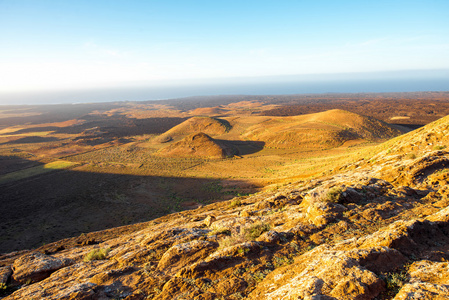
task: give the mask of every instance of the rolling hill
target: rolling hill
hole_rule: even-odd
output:
[[[206,134],[201,132],[199,133],[192,134],[179,141],[169,145],[159,150],[157,154],[162,156],[183,157],[193,156],[207,158],[221,158],[232,157],[234,152],[230,145],[222,141],[215,140]]]
[[[181,138],[191,134],[195,134],[201,132],[211,136],[221,135],[230,130],[230,126],[227,122],[222,120],[209,117],[192,117],[178,125],[175,126],[159,136],[154,141],[161,143],[167,142]]]
[[[253,140],[264,141],[267,147],[280,148],[293,148],[297,147],[314,149],[331,148],[336,147],[348,141],[353,140],[376,141],[391,138],[400,134],[401,131],[383,122],[371,117],[367,117],[363,116],[343,110],[336,109],[314,114],[290,117],[283,117],[273,118],[261,123],[248,128],[242,135],[243,138]]]

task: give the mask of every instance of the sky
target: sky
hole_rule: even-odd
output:
[[[276,1],[252,0],[180,1],[170,0],[152,1],[78,0],[74,1],[24,0],[0,0],[0,93],[73,90],[80,89],[145,86],[160,86],[173,82],[183,83],[274,76],[390,72],[436,71],[449,70],[449,0],[388,0],[364,1],[306,0]]]

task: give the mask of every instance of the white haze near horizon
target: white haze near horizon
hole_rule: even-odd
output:
[[[232,95],[283,95],[317,93],[347,93],[400,92],[437,91],[449,91],[449,70],[442,70],[406,71],[365,73],[328,74],[277,76],[197,80],[148,82],[87,89],[70,90],[23,92],[6,92],[0,93],[0,105],[21,105],[87,103],[104,102],[131,101],[159,100],[197,96]]]

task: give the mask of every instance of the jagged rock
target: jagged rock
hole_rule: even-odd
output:
[[[216,299],[216,295],[212,293],[206,292],[200,293],[197,289],[193,288],[196,287],[194,281],[188,281],[183,278],[173,277],[165,284],[162,290],[161,294],[152,299],[159,300],[184,299],[200,299],[211,300]],[[181,295],[185,297],[177,297]]]
[[[264,242],[269,244],[276,243],[280,240],[282,236],[276,231],[272,230],[271,230],[267,232],[264,232],[261,236],[257,238],[257,242],[258,241]]]
[[[445,223],[449,222],[449,206],[427,217],[426,219],[430,221],[437,222],[445,222]]]
[[[225,228],[230,229],[232,228],[237,229],[242,227],[248,224],[250,224],[254,222],[251,218],[247,217],[228,217],[230,218],[226,218],[220,219],[218,220],[213,223],[212,228],[216,229]]]
[[[316,191],[312,191],[305,197],[300,206],[305,208],[305,212],[309,221],[313,224],[317,226],[324,226],[334,221],[341,216],[343,211],[348,210],[343,205],[336,203],[331,203],[326,200],[324,195],[327,191],[327,189],[320,188]]]
[[[363,200],[364,199],[364,195],[361,193],[359,193],[356,189],[349,187],[347,187],[342,191],[341,196],[341,202],[344,203],[357,203]]]
[[[97,285],[109,285],[114,283],[118,278],[122,278],[133,273],[133,272],[137,271],[137,269],[130,266],[129,266],[119,269],[108,270],[95,275],[88,281]]]
[[[190,242],[175,245],[166,251],[160,260],[157,268],[160,270],[163,270],[168,273],[175,272],[182,267],[191,264],[200,259],[204,259],[209,254],[213,252],[219,245],[215,242],[206,241],[202,240],[195,240]]]
[[[384,282],[372,272],[362,267],[356,259],[349,257],[345,251],[330,251],[323,247],[318,247],[304,255],[292,265],[284,268],[278,269],[270,274],[249,296],[250,299],[307,299],[307,297],[313,297],[322,296],[333,297],[337,299],[371,299],[379,294],[384,288]]]
[[[409,283],[405,284],[394,298],[394,300],[441,300],[448,299],[449,291],[449,285],[439,285],[425,282],[415,281],[417,282]]]
[[[208,216],[204,219],[204,224],[208,227],[210,227],[215,220],[216,220],[215,216],[210,215]]]
[[[239,278],[233,278],[225,279],[220,281],[216,286],[213,286],[211,290],[215,293],[218,294],[227,296],[236,293],[245,289],[248,285],[245,281]]]
[[[9,280],[12,273],[12,270],[10,266],[0,267],[0,284],[6,284]]]
[[[39,299],[58,300],[62,299],[67,300],[72,300],[79,299],[84,300],[99,299],[98,294],[97,296],[95,290],[96,286],[94,283],[86,282],[87,283],[69,284],[59,285],[59,288],[57,285],[45,286],[47,288],[43,289],[41,285],[34,284],[26,287],[28,289],[22,289],[17,291],[7,298],[9,299],[19,300],[26,299]]]
[[[36,282],[48,277],[53,272],[61,268],[65,267],[74,263],[74,260],[62,258],[62,259],[57,258],[37,252],[34,252],[29,254],[25,255],[14,261],[12,268],[13,272],[13,278],[18,281],[22,283],[31,282]]]
[[[434,245],[436,240],[446,243],[449,243],[449,237],[444,233],[436,222],[431,222],[427,220],[421,221],[417,220],[403,221],[402,220],[394,223],[389,226],[370,235],[362,237],[357,241],[357,247],[362,248],[367,248],[375,246],[384,246],[396,249],[407,255],[411,255],[431,246]]]
[[[66,289],[47,299],[70,299],[76,300],[74,299],[87,300],[94,299],[100,297],[95,297],[95,290],[94,290],[96,286],[94,283],[87,282],[85,283],[78,284],[71,286],[70,286]]]
[[[347,257],[355,259],[360,265],[369,270],[377,274],[390,272],[391,271],[397,269],[407,262],[407,258],[400,252],[394,249],[389,248],[385,247],[376,247],[368,249],[357,249],[351,250],[346,253]]]
[[[422,261],[414,262],[409,269],[409,273],[412,281],[418,280],[424,282],[428,282],[438,284],[442,284],[449,285],[449,262],[435,262],[427,260]]]

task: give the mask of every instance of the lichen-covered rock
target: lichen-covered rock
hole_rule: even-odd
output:
[[[166,251],[160,260],[158,265],[158,269],[168,273],[175,272],[182,267],[191,264],[200,259],[204,259],[206,257],[215,250],[219,246],[218,243],[209,241],[201,240],[196,240],[189,242],[175,245]]]
[[[31,282],[36,282],[46,278],[53,272],[57,270],[70,265],[74,263],[74,261],[70,259],[62,258],[57,258],[37,252],[35,252],[25,255],[14,261],[12,268],[13,272],[13,278],[18,281],[22,283]]]
[[[257,238],[257,242],[258,241],[264,242],[270,244],[276,243],[280,240],[282,236],[278,232],[274,230],[270,230],[270,231],[265,232],[260,236]]]
[[[449,285],[441,285],[424,282],[416,281],[417,282],[409,283],[405,284],[394,298],[394,300],[443,300],[448,299],[449,291]]]
[[[309,222],[317,226],[324,226],[332,222],[341,217],[343,211],[347,210],[346,207],[333,201],[337,199],[328,199],[328,194],[330,190],[324,187],[320,187],[313,190],[306,195],[300,206],[304,208],[304,211]],[[334,197],[339,197],[340,190],[335,190],[338,195]]]
[[[250,295],[250,299],[306,299],[310,297],[326,296],[338,299],[372,299],[384,290],[384,282],[372,272],[362,267],[356,259],[349,257],[345,251],[330,251],[323,247],[319,247],[305,255],[293,265],[288,266],[288,272],[283,268],[276,270],[265,279]]]
[[[424,282],[428,282],[438,284],[442,284],[449,285],[449,262],[435,262],[427,260],[422,261],[414,262],[409,269],[409,274],[412,281],[417,280]]]
[[[69,287],[57,293],[49,298],[47,299],[62,299],[73,300],[77,299],[84,300],[88,300],[92,299],[99,298],[96,294],[95,289],[96,285],[93,283],[87,282],[85,283],[77,284]]]
[[[28,299],[37,299],[58,300],[62,299],[67,300],[73,300],[77,299],[86,300],[99,299],[98,295],[95,290],[96,285],[92,283],[86,282],[87,283],[64,284],[58,288],[54,283],[50,288],[48,285],[41,286],[37,284],[30,285],[25,289],[21,289],[12,294],[7,299],[17,300]]]
[[[394,299],[396,300],[423,299],[448,299],[449,295],[449,270],[447,262],[434,262],[432,261],[425,260],[421,261],[415,262],[409,267],[409,283],[404,285]]]
[[[347,257],[353,258],[361,265],[365,268],[377,274],[390,272],[401,267],[401,266],[407,262],[407,258],[400,252],[394,249],[389,248],[385,247],[373,247],[375,248],[363,249],[354,249],[346,252]]]

